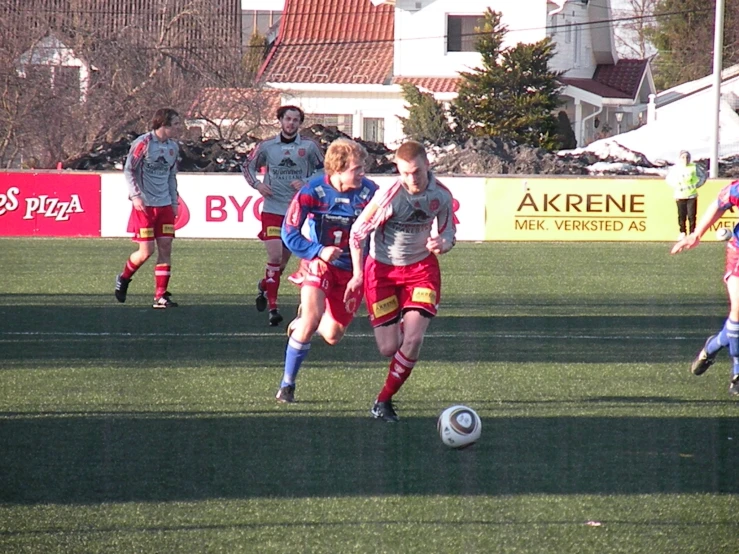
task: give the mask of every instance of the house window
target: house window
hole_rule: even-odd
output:
[[[362,138],[367,141],[384,143],[384,118],[363,118],[363,133]]]
[[[315,124],[319,124],[325,127],[336,127],[338,130],[351,137],[353,134],[353,115],[335,114],[306,114],[304,125],[307,127]]]
[[[248,40],[253,34],[257,33],[266,37],[270,29],[278,23],[283,12],[278,11],[256,10],[243,10],[242,15],[242,30],[244,39],[248,42]]]
[[[484,16],[465,16],[447,15],[447,52],[476,52],[477,34],[484,23]]]

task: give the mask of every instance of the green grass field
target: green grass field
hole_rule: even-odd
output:
[[[368,410],[387,373],[364,315],[356,320],[342,344],[330,348],[317,339],[299,378],[296,405],[277,405],[273,398],[283,370],[284,328],[272,329],[253,307],[254,286],[264,264],[263,247],[255,241],[176,241],[171,289],[181,306],[174,310],[151,310],[152,262],[133,279],[126,305],[114,301],[113,280],[133,246],[128,240],[1,239],[0,258],[0,553],[231,553],[242,552],[381,553],[737,553],[739,545],[739,402],[728,397],[729,359],[725,353],[705,376],[693,377],[687,368],[706,336],[720,327],[726,314],[722,245],[713,243],[672,258],[667,244],[462,244],[442,259],[444,284],[441,314],[432,324],[414,374],[396,398],[401,422],[392,426],[372,420]],[[473,406],[483,418],[482,441],[464,452],[446,449],[436,437],[436,416],[454,402]],[[298,291],[287,282],[282,289],[283,312],[294,313]]]

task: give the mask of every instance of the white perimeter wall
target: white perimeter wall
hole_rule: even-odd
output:
[[[176,236],[184,238],[256,238],[261,226],[259,216],[261,209],[261,196],[247,184],[241,174],[179,174],[178,179],[178,189],[189,213],[189,222],[176,232]],[[443,182],[451,191],[458,206],[455,214],[458,220],[457,229],[457,239],[463,241],[480,241],[485,239],[485,178],[444,178]],[[126,230],[131,208],[123,173],[101,173],[101,237],[128,237]],[[381,186],[389,186],[396,178],[392,176],[369,176]]]

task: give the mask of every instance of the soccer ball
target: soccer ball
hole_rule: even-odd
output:
[[[481,435],[482,424],[479,415],[472,409],[466,406],[460,405],[457,405],[446,408],[440,415],[437,422],[437,430],[443,443],[447,446],[457,449],[463,448],[471,445],[478,441]]]
[[[716,234],[716,238],[720,241],[725,241],[729,240],[732,236],[732,230],[728,228],[724,227],[721,227],[717,229]]]

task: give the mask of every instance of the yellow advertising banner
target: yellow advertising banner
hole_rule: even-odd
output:
[[[486,179],[486,240],[495,241],[675,241],[679,233],[676,204],[671,189],[663,179],[650,177],[616,178],[538,177],[530,178],[497,177]],[[710,202],[714,202],[719,192],[731,180],[710,180],[699,190],[698,209],[698,221]],[[719,226],[733,228],[738,216],[731,210],[704,235],[704,240],[716,240],[715,231]]]

